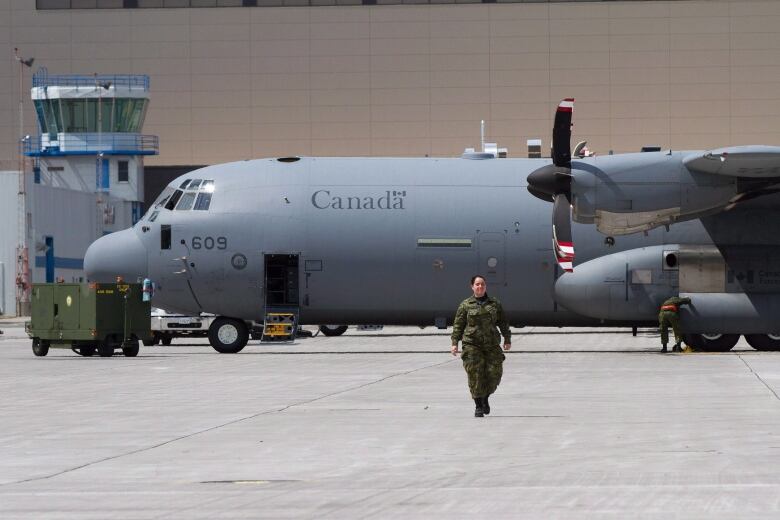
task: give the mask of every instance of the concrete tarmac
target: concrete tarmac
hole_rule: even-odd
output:
[[[778,518],[780,507],[780,353],[754,352],[743,340],[732,352],[721,354],[659,354],[656,331],[597,330],[538,328],[515,329],[514,347],[506,358],[503,382],[491,400],[493,411],[487,418],[475,419],[461,362],[449,355],[449,330],[390,327],[380,333],[349,331],[342,337],[299,339],[295,344],[271,345],[252,342],[238,355],[219,355],[202,340],[176,340],[171,347],[142,347],[139,357],[83,358],[67,350],[52,350],[46,358],[35,358],[19,322],[0,321],[0,447],[0,519],[20,519],[492,518],[567,519]]]

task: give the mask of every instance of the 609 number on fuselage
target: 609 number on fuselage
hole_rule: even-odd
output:
[[[192,249],[205,249],[210,250],[214,249],[223,250],[227,248],[227,238],[223,236],[214,237],[208,236],[203,237],[197,236],[193,236],[191,241]]]

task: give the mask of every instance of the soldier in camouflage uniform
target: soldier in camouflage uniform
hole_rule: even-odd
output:
[[[511,333],[500,302],[495,298],[489,297],[486,292],[486,282],[483,276],[474,276],[471,280],[473,296],[463,301],[458,307],[454,321],[451,352],[454,357],[458,355],[458,344],[462,339],[463,345],[462,362],[468,377],[468,383],[471,395],[475,403],[475,417],[482,417],[490,412],[488,397],[498,388],[502,375],[502,364],[505,358],[500,346],[501,334],[504,339],[503,349],[507,351],[511,348]],[[500,336],[497,327],[501,332]]]
[[[673,347],[673,352],[681,352],[681,335],[679,325],[679,306],[692,304],[690,298],[673,297],[666,300],[662,305],[659,312],[659,325],[661,334],[662,348],[662,352],[667,352],[668,334],[668,327],[671,326],[675,337],[675,343]]]

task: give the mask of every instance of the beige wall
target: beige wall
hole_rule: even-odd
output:
[[[172,9],[34,11],[32,0],[0,0],[0,43],[6,49],[0,62],[0,169],[16,168],[18,69],[12,57],[14,45],[52,73],[133,73],[150,75],[152,100],[144,132],[160,135],[161,153],[146,164],[203,164],[274,155],[458,155],[465,146],[479,146],[479,119],[486,119],[488,139],[509,147],[510,156],[524,156],[526,139],[540,137],[548,147],[554,106],[562,97],[576,97],[574,140],[585,139],[599,153],[633,151],[648,143],[680,149],[755,143],[780,145],[780,1],[702,1],[440,5],[368,7]],[[26,94],[26,133],[35,133],[32,107]]]

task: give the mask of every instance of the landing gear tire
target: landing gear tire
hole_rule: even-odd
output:
[[[745,337],[750,346],[759,351],[780,351],[780,334],[747,334]]]
[[[740,336],[737,334],[684,334],[683,337],[684,342],[695,350],[710,352],[726,352],[732,349],[738,341]]]
[[[139,344],[138,340],[134,340],[126,343],[125,344],[122,349],[124,356],[129,357],[136,357],[140,350]]]
[[[47,355],[50,347],[50,344],[48,340],[42,340],[38,338],[34,338],[32,342],[32,349],[35,356],[42,357]]]
[[[209,327],[208,336],[211,345],[218,353],[238,353],[246,346],[249,334],[245,321],[228,318],[216,318]]]
[[[172,343],[173,337],[169,335],[165,335],[160,340],[163,346],[170,346]]]
[[[338,336],[342,335],[349,327],[345,325],[321,325],[319,329],[324,335],[329,337]]]

